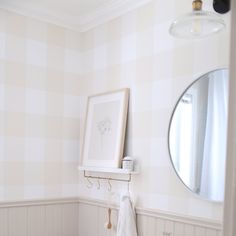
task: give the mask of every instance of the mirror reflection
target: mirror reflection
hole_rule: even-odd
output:
[[[228,70],[223,69],[210,72],[197,80],[190,86],[186,90],[179,100],[174,110],[170,124],[169,133],[169,149],[172,162],[177,174],[185,185],[194,192],[207,199],[214,201],[223,201],[224,195],[225,168],[226,152],[227,123],[228,105]]]

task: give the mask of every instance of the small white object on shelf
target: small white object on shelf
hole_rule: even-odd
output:
[[[125,170],[133,171],[134,169],[134,161],[135,159],[131,157],[127,156],[123,158],[122,163],[122,169]]]

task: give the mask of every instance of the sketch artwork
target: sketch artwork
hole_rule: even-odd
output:
[[[102,151],[104,147],[103,146],[103,140],[104,136],[109,136],[111,133],[111,127],[112,123],[110,119],[109,118],[105,118],[105,119],[99,122],[98,121],[97,127],[101,136],[101,151]]]

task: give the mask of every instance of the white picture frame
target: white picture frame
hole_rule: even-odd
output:
[[[84,135],[82,150],[82,166],[104,168],[118,168],[121,166],[121,162],[123,154],[126,126],[128,107],[129,91],[128,87],[124,89],[122,89],[110,92],[95,95],[88,98],[86,115]]]

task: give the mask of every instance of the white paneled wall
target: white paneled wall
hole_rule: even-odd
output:
[[[118,211],[117,207],[113,206],[111,218],[112,224],[112,229],[110,230],[106,229],[105,224],[108,220],[108,208],[106,203],[98,201],[79,199],[76,198],[72,199],[62,199],[58,200],[9,203],[8,204],[4,203],[0,205],[0,236],[115,236],[117,227]],[[216,222],[201,219],[185,217],[167,213],[141,209],[137,209],[137,223],[139,236],[221,236],[221,225]]]
[[[49,201],[51,202],[44,201],[40,202],[38,201],[27,203],[28,202],[20,203],[12,203],[7,205],[0,206],[0,236],[78,236],[78,204],[77,200],[61,200]]]
[[[137,215],[138,235],[141,236],[221,236],[221,225],[215,222],[196,218],[192,218],[175,215],[173,214],[147,210],[141,209],[137,209]],[[112,217],[111,217],[113,228],[109,231],[104,228],[104,224],[108,218],[107,208],[105,204],[100,202],[94,201],[86,201],[80,199],[79,204],[79,236],[116,236],[116,231],[118,212],[117,208],[112,208]]]
[[[81,203],[79,203],[79,236],[115,236],[116,234],[117,218],[117,212],[119,212],[115,209],[112,210],[111,218],[112,220],[112,228],[113,229],[109,230],[104,227],[106,222],[108,221],[108,209],[100,206],[93,205]]]
[[[220,236],[220,230],[208,228],[200,226],[197,226],[193,224],[187,224],[179,222],[161,219],[159,218],[151,217],[142,215],[138,215],[137,219],[139,236]]]

